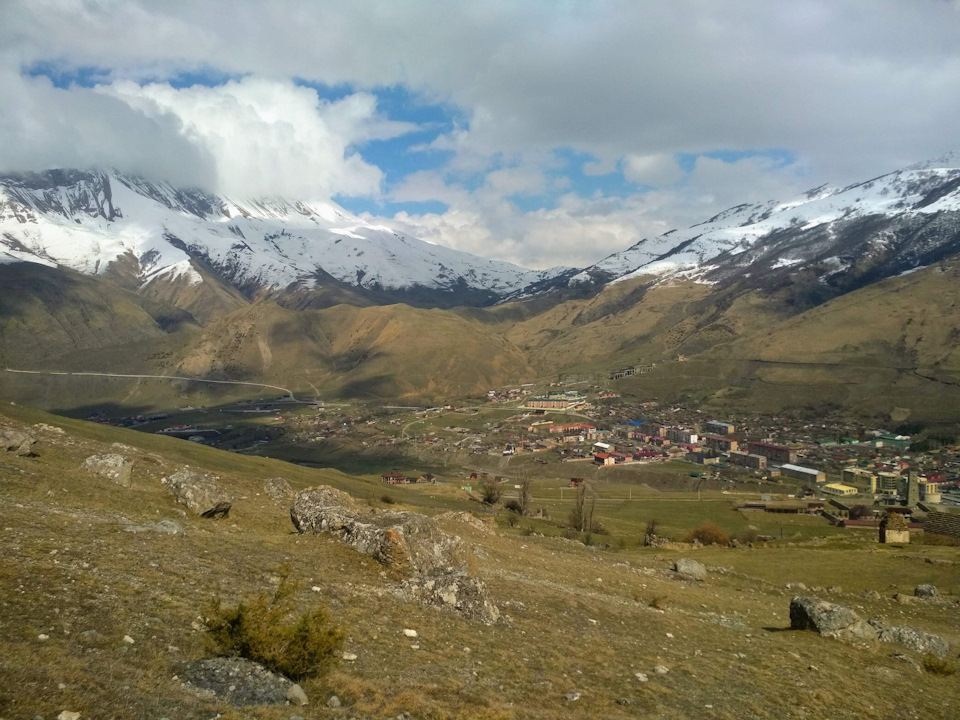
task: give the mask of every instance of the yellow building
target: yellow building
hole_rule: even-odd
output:
[[[831,484],[827,484],[823,486],[822,491],[825,494],[840,496],[848,496],[855,495],[859,492],[858,488],[838,483],[833,483]]]

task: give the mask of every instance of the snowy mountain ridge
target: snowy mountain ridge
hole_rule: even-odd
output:
[[[820,186],[789,202],[768,202],[735,206],[697,225],[644,239],[625,250],[612,255],[571,278],[571,283],[591,281],[599,276],[615,281],[650,275],[664,279],[681,276],[707,282],[716,281],[746,267],[780,268],[832,261],[835,272],[842,272],[856,262],[856,255],[882,249],[920,251],[906,236],[938,219],[942,221],[960,211],[960,153],[950,154],[844,188]],[[948,222],[939,236],[949,243],[955,234],[954,222]],[[924,240],[928,252],[937,241],[928,233]],[[912,252],[917,259],[925,253]],[[871,234],[866,225],[874,226]]]
[[[393,290],[419,287],[442,291],[464,289],[488,292],[493,300],[525,292],[525,288],[571,270],[563,268],[534,272],[505,262],[481,258],[400,234],[385,226],[371,224],[331,202],[309,202],[277,197],[249,199],[226,198],[113,172],[58,170],[35,174],[14,175],[0,178],[0,262],[26,261],[71,268],[87,274],[100,274],[121,257],[135,260],[140,281],[145,284],[162,277],[184,278],[192,284],[204,281],[194,265],[200,259],[237,287],[262,289],[311,288],[330,278],[361,289]]]

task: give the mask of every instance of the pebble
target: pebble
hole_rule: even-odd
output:
[[[318,586],[312,586],[312,588],[311,588],[313,592],[322,592],[322,588]]]
[[[64,710],[57,716],[57,720],[81,720],[81,715],[79,712],[69,711]]]
[[[670,669],[665,666],[661,665],[654,666],[654,672],[659,675],[663,675],[668,673]]]
[[[332,695],[327,702],[327,707],[332,708],[339,708],[343,705],[337,695]]]
[[[355,653],[346,652],[342,654],[342,660],[350,662],[356,661],[358,657]]]
[[[569,692],[564,694],[563,698],[568,702],[574,702],[580,699],[581,695],[579,692]]]
[[[39,634],[37,639],[40,641],[45,641],[49,639],[49,635],[45,634]]]
[[[125,635],[122,641],[127,644],[133,644],[135,643],[134,639],[130,636],[129,635]]]
[[[405,629],[404,628],[403,633],[406,637],[413,638],[418,637],[418,633],[416,630],[412,629]]]
[[[292,704],[298,706],[304,706],[308,704],[308,699],[305,693],[299,684],[294,684],[287,690],[286,699]]]
[[[635,673],[635,677],[639,682],[644,683],[649,681],[649,678],[647,674],[640,672]]]

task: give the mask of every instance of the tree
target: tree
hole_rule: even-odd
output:
[[[519,511],[521,515],[526,515],[529,513],[532,499],[532,479],[524,473],[520,479],[520,487],[518,497],[518,501]]]
[[[502,483],[500,479],[496,478],[489,478],[484,480],[481,486],[481,496],[484,503],[490,505],[496,505],[500,500],[502,493]]]
[[[569,516],[569,522],[572,528],[580,532],[584,532],[588,533],[592,532],[594,525],[595,494],[586,482],[577,487],[577,493],[575,497],[575,504]]]

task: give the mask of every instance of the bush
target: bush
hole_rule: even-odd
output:
[[[332,667],[343,646],[344,630],[333,624],[327,610],[319,606],[295,617],[293,597],[300,587],[290,579],[291,567],[284,565],[279,568],[280,582],[272,596],[262,593],[231,608],[223,608],[219,598],[213,599],[205,621],[214,650],[222,655],[239,656],[260,663],[269,669],[297,680],[324,674]]]
[[[512,528],[517,526],[520,520],[520,515],[516,512],[511,510],[507,513],[506,520],[508,526]]]
[[[749,528],[741,532],[736,535],[737,541],[743,544],[748,544],[757,542],[759,537],[759,532],[755,529]]]
[[[705,522],[690,531],[682,540],[682,542],[691,543],[698,541],[704,545],[725,545],[729,543],[730,538],[723,530],[713,523]]]
[[[956,666],[947,660],[939,658],[931,654],[927,654],[922,661],[922,666],[925,671],[932,674],[943,676],[953,676],[956,672]]]
[[[505,509],[511,512],[519,515],[523,515],[521,504],[516,500],[511,500],[504,504]]]
[[[496,505],[500,500],[502,492],[502,483],[495,479],[488,479],[483,482],[480,487],[481,497],[483,503],[490,505]]]
[[[380,499],[382,503],[389,505],[396,504],[396,499],[392,497],[392,496],[388,494],[383,494]]]

